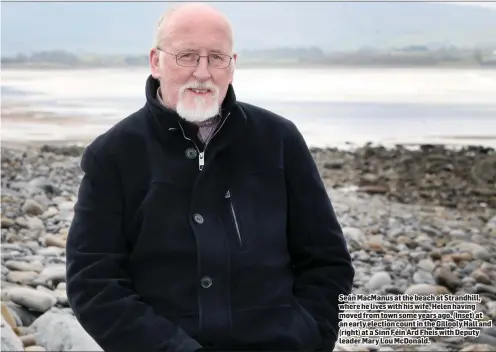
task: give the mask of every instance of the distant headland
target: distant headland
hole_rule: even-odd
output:
[[[248,50],[240,52],[237,64],[237,68],[290,67],[401,67],[476,68],[496,68],[496,48],[476,49],[449,47],[442,47],[434,48],[427,46],[416,45],[387,49],[364,48],[356,51],[327,53],[316,47],[304,48],[283,48]],[[14,56],[3,56],[1,60],[2,68],[47,68],[67,69],[88,68],[142,67],[148,65],[148,54],[138,55],[111,55],[77,54],[62,50],[52,50],[26,54],[20,53]]]

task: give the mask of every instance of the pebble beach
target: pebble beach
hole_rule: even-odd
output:
[[[368,295],[412,295],[477,294],[481,300],[474,306],[481,326],[476,336],[432,337],[429,344],[420,345],[410,344],[337,343],[334,351],[454,351],[473,352],[496,351],[496,153],[494,149],[482,147],[467,147],[456,150],[434,145],[425,145],[415,148],[398,147],[390,148],[367,145],[351,150],[311,148],[343,229],[356,271],[353,293]],[[28,148],[2,148],[1,225],[2,277],[2,351],[98,351],[102,350],[80,326],[69,307],[65,290],[65,246],[81,175],[79,164],[83,147],[45,146]]]

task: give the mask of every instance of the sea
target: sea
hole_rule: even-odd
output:
[[[380,68],[238,68],[235,73],[233,85],[238,100],[257,105],[270,110],[294,122],[300,130],[310,147],[335,147],[358,146],[368,143],[384,145],[434,143],[453,145],[473,144],[496,147],[496,69]],[[26,142],[90,140],[144,105],[145,101],[145,82],[150,72],[146,67],[136,68],[75,69],[3,69],[1,82],[2,118],[1,135],[2,141]]]

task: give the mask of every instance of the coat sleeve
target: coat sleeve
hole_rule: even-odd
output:
[[[284,158],[288,197],[288,243],[295,273],[295,295],[302,305],[315,319],[319,328],[323,340],[322,351],[332,351],[338,338],[339,326],[338,309],[338,298],[341,293],[346,295],[351,293],[355,273],[341,228],[330,200],[313,158],[301,134],[293,123],[290,123],[291,129],[290,135],[286,140],[284,146]]]
[[[124,199],[119,180],[108,160],[98,160],[88,147],[82,157],[81,166],[84,173],[80,186],[73,219],[68,236],[66,252],[66,268],[67,294],[70,306],[81,325],[105,352],[132,351],[158,351],[189,352],[198,350],[202,347],[180,328],[167,319],[154,313],[153,308],[143,302],[133,288],[132,282],[125,269],[129,254],[123,232],[123,211]]]

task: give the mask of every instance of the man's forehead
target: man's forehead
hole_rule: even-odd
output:
[[[231,49],[232,43],[228,33],[223,32],[213,33],[210,35],[202,31],[188,31],[176,30],[168,33],[168,44],[174,49],[182,51],[191,51],[195,52],[203,50],[214,53],[225,53]]]

